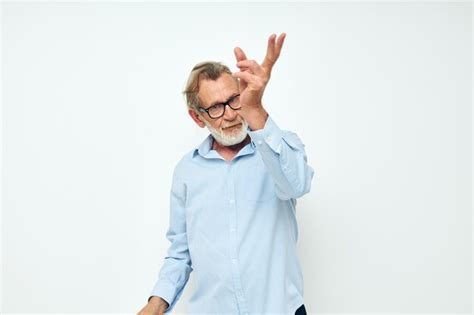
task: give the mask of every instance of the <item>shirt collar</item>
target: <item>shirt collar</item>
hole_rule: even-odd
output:
[[[209,134],[202,142],[199,146],[195,148],[194,155],[192,156],[195,156],[198,152],[201,156],[205,157],[211,150],[213,141],[213,138],[211,134]]]

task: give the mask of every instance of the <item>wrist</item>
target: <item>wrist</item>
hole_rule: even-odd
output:
[[[253,109],[247,113],[245,114],[245,118],[249,126],[252,131],[263,129],[267,120],[269,115],[265,109],[261,105],[260,107]]]
[[[153,296],[149,301],[149,303],[157,307],[157,308],[161,308],[166,309],[170,306],[169,305],[165,300],[160,297],[156,296]]]

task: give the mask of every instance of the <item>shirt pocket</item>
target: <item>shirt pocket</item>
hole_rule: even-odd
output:
[[[239,186],[241,199],[245,201],[260,203],[267,202],[277,198],[274,185],[274,181],[260,157],[259,159],[253,159],[246,165],[242,165],[242,168]]]

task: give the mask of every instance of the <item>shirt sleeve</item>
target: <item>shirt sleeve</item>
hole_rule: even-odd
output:
[[[170,221],[168,230],[166,236],[171,243],[167,251],[167,255],[164,259],[164,263],[160,270],[158,279],[155,284],[147,301],[153,296],[158,296],[164,299],[170,305],[164,313],[170,313],[181,296],[185,286],[193,269],[191,259],[189,253],[187,239],[185,210],[186,188],[185,184],[176,176],[176,170],[175,168],[170,196]]]
[[[278,197],[283,200],[294,199],[298,198],[310,191],[312,179],[314,175],[314,171],[308,164],[304,145],[300,139],[294,132],[281,130],[276,124],[270,116],[268,116],[264,128],[253,131],[249,130],[248,133],[255,144],[269,172],[275,183],[276,191]]]

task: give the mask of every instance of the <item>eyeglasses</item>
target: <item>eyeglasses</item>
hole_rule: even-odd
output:
[[[232,96],[227,102],[216,104],[206,109],[201,107],[197,109],[201,112],[207,112],[210,118],[215,119],[219,118],[223,116],[225,112],[226,106],[228,106],[234,110],[237,110],[241,108],[240,100],[239,98],[240,94],[239,94]]]

